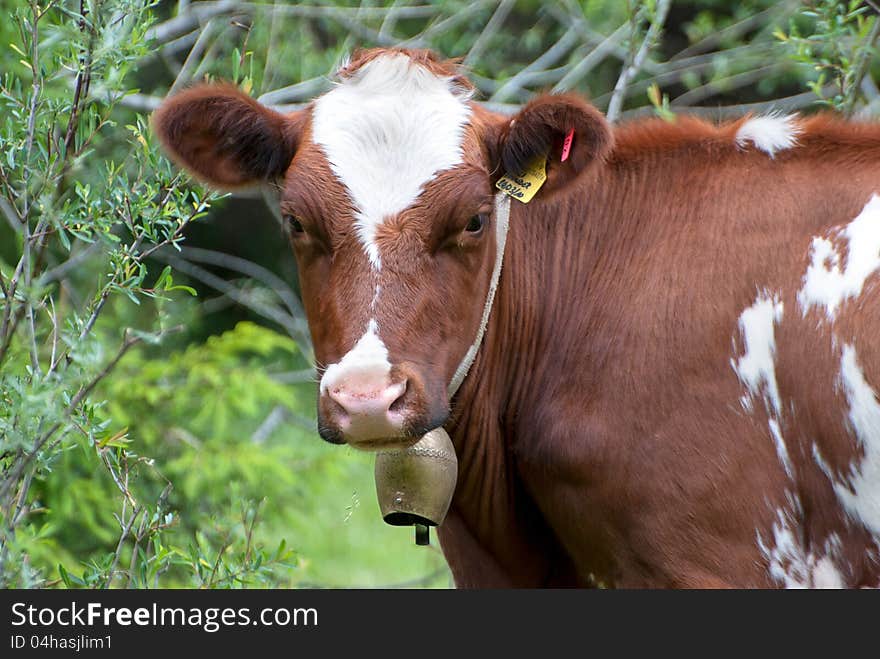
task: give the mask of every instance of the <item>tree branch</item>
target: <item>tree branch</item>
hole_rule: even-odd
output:
[[[607,120],[612,123],[616,121],[620,113],[627,86],[640,70],[644,61],[663,27],[671,4],[671,0],[658,0],[654,16],[647,31],[646,35],[641,45],[630,63],[624,67],[615,86],[606,115]]]

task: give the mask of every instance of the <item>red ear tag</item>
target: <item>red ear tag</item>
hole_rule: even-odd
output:
[[[572,128],[567,134],[564,141],[562,149],[561,157],[561,161],[564,162],[568,159],[574,135],[574,128]]]

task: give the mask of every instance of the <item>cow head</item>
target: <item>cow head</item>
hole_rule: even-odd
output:
[[[567,186],[607,152],[612,138],[601,114],[581,100],[568,96],[541,96],[512,118],[487,111],[471,101],[472,87],[453,63],[442,61],[426,51],[380,49],[362,52],[340,71],[338,84],[303,110],[285,116],[265,107],[231,86],[201,85],[168,98],[154,115],[154,128],[167,151],[182,166],[213,187],[227,190],[262,182],[278,184],[286,232],[296,256],[302,293],[320,371],[319,431],[327,441],[374,449],[406,445],[446,421],[449,411],[447,386],[478,332],[496,252],[493,224],[494,181],[505,171],[519,172],[536,155],[548,154],[548,180],[539,194],[546,198]],[[576,136],[568,158],[561,162],[562,141],[572,128]]]

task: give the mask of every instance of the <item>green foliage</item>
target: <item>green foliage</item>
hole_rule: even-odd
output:
[[[843,2],[836,0],[820,0],[808,3],[799,11],[798,20],[792,20],[788,34],[778,30],[776,36],[790,47],[792,59],[809,67],[816,72],[815,78],[806,83],[823,104],[850,115],[859,94],[859,87],[875,48],[880,22],[869,6],[858,0]]]
[[[32,545],[52,537],[52,529],[35,525],[44,508],[35,495],[77,446],[90,456],[92,473],[103,465],[112,476],[114,463],[106,454],[124,450],[125,434],[108,435],[111,420],[104,415],[102,399],[92,396],[95,388],[132,346],[145,340],[158,340],[165,331],[152,320],[146,328],[99,327],[98,322],[109,300],[121,295],[136,303],[176,290],[169,272],[149,287],[148,257],[160,247],[177,245],[187,224],[204,214],[210,199],[196,188],[181,185],[183,179],[147,140],[145,120],[138,118],[121,127],[114,117],[120,101],[131,91],[126,85],[133,66],[149,52],[146,37],[152,3],[139,0],[107,0],[81,6],[70,1],[18,6],[10,18],[15,34],[3,61],[16,57],[0,84],[0,207],[14,233],[14,248],[6,252],[0,266],[0,289],[3,303],[0,324],[0,468],[0,586],[38,584],[41,549]],[[118,161],[105,156],[108,145],[123,146],[126,158]],[[144,540],[163,529],[154,509]],[[96,510],[86,506],[78,511],[87,525]],[[107,538],[109,530],[93,525],[97,537]],[[90,255],[89,268],[77,266]],[[69,279],[60,273],[75,269]],[[81,504],[95,493],[85,492]]]
[[[54,574],[67,587],[238,587],[312,585],[383,585],[435,575],[423,585],[446,584],[442,558],[435,552],[420,552],[401,529],[380,528],[370,476],[371,456],[349,452],[344,457],[327,450],[315,436],[310,410],[315,396],[314,383],[282,384],[284,372],[304,365],[294,342],[268,329],[243,322],[231,331],[156,360],[156,347],[136,347],[100,387],[100,396],[109,401],[101,407],[94,441],[64,450],[53,463],[54,478],[39,479],[29,492],[36,503],[21,534],[20,549],[43,574]],[[295,420],[262,439],[257,432],[260,421],[278,407]],[[369,499],[371,506],[360,506],[361,497]]]

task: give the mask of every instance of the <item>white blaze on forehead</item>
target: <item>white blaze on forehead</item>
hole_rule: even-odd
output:
[[[772,159],[777,152],[797,145],[797,137],[801,130],[799,126],[795,123],[797,116],[793,114],[788,116],[771,115],[749,119],[738,129],[735,140],[738,146],[744,148],[749,141],[757,148],[766,152]]]
[[[395,215],[412,205],[428,181],[438,172],[461,163],[464,132],[470,113],[467,94],[458,89],[449,77],[439,77],[402,54],[387,54],[370,61],[314,103],[312,140],[322,147],[332,170],[348,191],[355,209],[356,232],[375,270],[382,266],[375,240],[377,227],[389,216]]]
[[[822,237],[814,237],[811,248],[811,262],[806,272],[802,289],[798,292],[798,300],[804,314],[813,306],[824,307],[829,320],[833,320],[837,309],[847,299],[859,296],[868,277],[880,267],[880,197],[873,194],[861,213],[838,234],[846,239],[848,248],[845,267],[841,269],[841,259],[830,240]]]
[[[337,363],[329,365],[322,376],[320,384],[320,392],[322,396],[339,385],[345,380],[362,375],[378,380],[390,377],[391,364],[388,359],[388,350],[378,335],[378,327],[375,321],[370,319],[367,330],[350,351]]]
[[[851,345],[845,345],[841,361],[841,380],[849,407],[848,420],[864,455],[852,463],[843,483],[832,477],[832,482],[839,499],[851,517],[858,520],[871,532],[875,539],[880,540],[880,404],[872,387],[868,384],[858,363],[855,348]]]
[[[768,412],[778,415],[782,409],[775,372],[775,324],[781,321],[783,313],[783,303],[775,296],[771,296],[766,292],[758,295],[754,304],[743,311],[739,319],[739,327],[744,343],[744,354],[737,360],[731,360],[731,364],[740,380],[747,388],[753,398],[763,393],[765,401],[769,401]],[[751,409],[751,402],[746,397],[742,402],[747,409]]]

